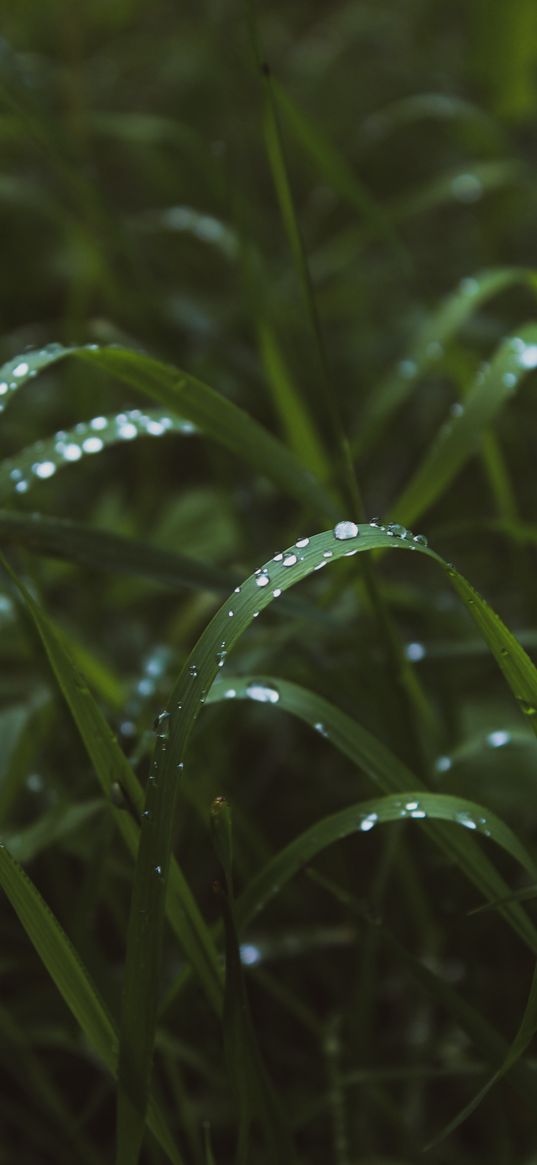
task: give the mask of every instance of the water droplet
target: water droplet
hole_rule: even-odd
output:
[[[278,562],[283,560],[283,554],[284,553],[280,552],[273,557],[273,562]]]
[[[83,451],[89,454],[95,454],[100,452],[104,447],[103,441],[97,437],[87,437],[82,443],[82,447]]]
[[[234,613],[233,610],[228,610],[228,617],[234,617]]]
[[[316,722],[313,726],[316,732],[325,737],[329,737],[329,733],[323,722]]]
[[[264,684],[256,682],[252,682],[247,685],[245,690],[248,697],[253,700],[263,703],[277,703],[280,697],[279,692],[274,686]]]
[[[216,661],[219,668],[223,668],[227,654],[227,652],[225,649],[217,652],[215,658]]]
[[[505,730],[496,730],[489,733],[486,738],[486,741],[489,747],[494,748],[500,748],[510,743],[511,739],[511,734]]]
[[[401,538],[405,538],[408,534],[407,528],[398,523],[390,523],[386,528],[386,532],[392,536]]]
[[[451,416],[455,418],[464,415],[464,406],[461,402],[457,401],[452,404],[449,411]]]
[[[161,877],[162,875],[162,868],[159,864],[154,867],[154,872],[157,877]]]
[[[65,446],[63,453],[64,458],[68,461],[74,462],[79,460],[82,456],[82,452],[80,446],[74,443],[70,443]]]
[[[51,461],[36,462],[32,466],[33,473],[38,477],[42,479],[46,479],[52,476],[56,471],[56,465]]]
[[[413,535],[413,542],[424,547],[428,547],[428,540],[426,536],[422,534]]]
[[[408,359],[404,359],[399,363],[398,368],[399,374],[405,379],[411,379],[416,375],[417,369],[417,364],[412,360]]]
[[[90,421],[91,428],[97,431],[102,430],[106,428],[108,423],[107,418],[103,416],[97,416]]]
[[[437,757],[435,761],[434,767],[436,772],[441,773],[447,772],[451,769],[452,765],[452,760],[448,755],[444,754]]]
[[[118,427],[118,436],[125,440],[130,440],[134,438],[138,435],[138,431],[135,425],[130,422],[126,422]]]
[[[282,566],[285,567],[291,567],[295,565],[298,561],[297,556],[293,553],[287,553],[283,559]]]
[[[188,673],[191,677],[196,678],[198,675],[198,669],[196,665],[195,664],[191,664],[188,668]]]
[[[275,588],[272,593],[275,598],[279,597],[282,593],[282,589],[280,588]]]
[[[423,819],[427,817],[426,811],[418,806],[410,811],[410,817],[414,819]]]
[[[531,717],[537,715],[537,707],[532,703],[522,699],[519,699],[518,702],[520,708],[524,715]]]
[[[241,590],[240,586],[236,586],[238,587],[234,588],[234,593],[240,594]]]
[[[162,710],[155,718],[153,724],[153,728],[159,739],[165,739],[169,736],[171,713],[166,710]]]
[[[151,811],[147,809],[142,812],[142,817],[145,819],[151,819],[152,815]]]
[[[261,953],[258,947],[250,943],[245,943],[240,945],[240,956],[242,964],[248,966],[254,965],[261,960]]]
[[[426,655],[426,648],[421,642],[410,642],[404,646],[404,654],[407,660],[413,662],[417,662],[423,659]]]
[[[344,520],[337,523],[333,531],[334,537],[339,540],[345,540],[359,536],[359,527],[352,521],[348,520]]]
[[[296,543],[295,542],[296,547],[300,549],[304,548],[308,546],[310,541],[308,537],[307,537],[299,539]]]
[[[269,584],[270,580],[268,574],[263,571],[257,575],[255,580],[257,587],[265,587]]]
[[[469,829],[474,830],[478,827],[476,823],[466,812],[462,812],[456,814],[455,820],[461,825]]]
[[[8,384],[5,382],[0,382],[0,395],[4,395],[8,390]]]
[[[429,359],[434,360],[438,360],[442,356],[443,352],[443,347],[441,343],[436,340],[431,340],[427,345],[426,350],[426,354]]]
[[[481,180],[475,175],[470,173],[462,173],[453,178],[451,182],[451,189],[454,197],[460,202],[464,204],[471,204],[478,201],[481,198],[483,191]]]
[[[378,820],[378,814],[373,812],[372,812],[360,820],[358,824],[358,828],[362,831],[366,832],[372,829]]]
[[[236,690],[232,688],[230,688],[225,691],[224,696],[227,699],[232,699],[236,697]]]
[[[516,386],[517,382],[517,377],[515,373],[511,372],[505,372],[502,379],[504,386],[508,388],[512,388]]]
[[[25,376],[29,371],[29,365],[25,362],[20,362],[13,370],[13,377],[19,378]]]
[[[15,490],[19,493],[23,493],[28,491],[29,486],[28,482],[24,480],[20,480],[15,486]]]
[[[536,343],[531,345],[525,345],[519,356],[519,361],[522,366],[527,369],[532,369],[537,367],[537,347]]]
[[[157,420],[149,419],[145,427],[146,431],[149,435],[158,436],[162,435],[166,431],[165,427],[162,422]]]

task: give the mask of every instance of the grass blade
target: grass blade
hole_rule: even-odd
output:
[[[284,445],[240,408],[202,382],[171,366],[137,352],[119,348],[100,348],[96,345],[68,348],[57,344],[38,351],[25,353],[24,357],[10,363],[10,372],[3,371],[7,387],[5,401],[39,372],[68,357],[73,357],[95,365],[104,372],[164,405],[167,409],[196,425],[201,432],[265,475],[287,494],[306,505],[308,509],[317,508],[321,513],[334,516],[334,504],[327,492]]]
[[[100,709],[91,694],[84,679],[73,665],[52,623],[13,572],[5,560],[0,555],[0,561],[19,593],[39,634],[60,688],[69,707],[105,795],[110,801],[112,781],[118,781],[132,813],[112,809],[120,834],[132,855],[137,853],[139,831],[137,820],[143,809],[143,792],[124,754],[118,745]],[[195,967],[212,1007],[219,1011],[222,1000],[222,983],[216,952],[211,938],[179,866],[174,860],[171,871],[170,892],[167,905],[170,921],[187,957]]]
[[[117,1068],[117,1048],[118,1040],[116,1028],[87,971],[64,931],[28,876],[15,861],[5,846],[0,845],[0,882],[30,940],[34,946],[47,971],[88,1040],[110,1072],[115,1075]],[[149,1124],[170,1160],[176,1165],[182,1165],[182,1159],[173,1142],[162,1113],[152,1098],[148,1116]]]
[[[510,399],[529,371],[537,366],[537,325],[528,324],[521,328],[517,336],[503,342],[490,364],[480,375],[466,399],[463,412],[449,419],[437,434],[436,438],[393,508],[396,521],[411,522],[424,513],[441,496],[468,459],[476,450],[487,428]]]

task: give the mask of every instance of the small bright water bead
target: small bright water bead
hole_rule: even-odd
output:
[[[357,537],[359,534],[359,528],[355,522],[348,520],[342,520],[336,524],[333,531],[334,537],[338,540],[345,540]]]
[[[23,377],[27,375],[29,371],[29,367],[28,363],[24,362],[19,362],[13,370],[13,376],[17,378]]]
[[[444,773],[450,770],[452,766],[452,759],[446,754],[442,754],[436,758],[434,765],[435,771],[440,774]]]
[[[308,546],[310,541],[308,537],[306,537],[298,540],[295,544],[298,549],[300,549],[304,548]]]
[[[248,698],[261,703],[269,703],[273,704],[278,702],[280,697],[278,689],[273,686],[256,682],[251,682],[246,687],[245,691]]]
[[[404,650],[404,654],[406,659],[412,662],[418,662],[425,658],[426,654],[426,648],[421,642],[410,642],[405,645]]]
[[[534,369],[537,365],[537,344],[533,344],[529,345],[524,345],[523,349],[521,350],[518,358],[521,365],[527,369]]]
[[[492,748],[500,748],[505,746],[511,742],[511,733],[505,730],[494,730],[487,735],[486,740],[487,745]]]
[[[32,465],[32,472],[38,477],[42,479],[50,478],[56,471],[56,465],[51,460],[46,460],[42,462],[37,462]]]
[[[258,587],[263,588],[269,585],[270,581],[269,575],[265,571],[261,570],[258,574],[256,572],[255,582]]]
[[[373,812],[372,812],[360,820],[358,824],[358,827],[361,831],[366,832],[372,829],[378,821],[378,814]]]

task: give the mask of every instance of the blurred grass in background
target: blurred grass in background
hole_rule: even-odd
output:
[[[137,976],[128,922],[135,865],[118,841],[117,819],[140,822],[142,809],[113,749],[93,710],[82,744],[29,616],[32,596],[51,619],[143,786],[149,783],[154,724],[186,659],[225,595],[282,548],[343,518],[365,521],[379,514],[412,524],[481,591],[530,654],[537,647],[535,573],[537,522],[535,365],[537,9],[532,1],[275,3],[258,9],[259,69],[242,4],[22,1],[2,7],[0,67],[1,355],[3,361],[0,486],[2,547],[31,594],[26,606],[6,576],[1,594],[0,827],[9,853],[24,867],[74,945],[122,1033],[123,1081],[128,1093],[128,987],[120,1024],[123,974]],[[173,850],[206,925],[207,979],[191,973],[173,927],[164,932],[162,971],[152,968],[149,985],[162,1010],[156,1037],[155,1088],[173,1140],[187,1165],[271,1162],[409,1165],[503,1061],[524,1009],[535,956],[531,899],[521,914],[466,914],[483,900],[425,822],[359,832],[318,855],[240,934],[241,900],[261,866],[317,820],[379,793],[379,767],[417,787],[473,801],[508,824],[534,860],[537,821],[533,725],[529,696],[515,702],[448,577],[420,554],[368,555],[319,573],[253,623],[218,677],[244,700],[209,697],[191,741],[185,773],[177,782]],[[114,1161],[115,1107],[113,1026],[88,990],[101,1043],[92,1047],[79,1011],[86,987],[76,980],[74,1020],[7,902],[1,912],[1,1163]],[[537,1151],[533,1115],[537,1083],[531,1049],[466,1121],[427,1155],[430,1161],[533,1165]],[[125,347],[186,371],[279,438],[295,460],[262,462],[261,438],[187,382],[182,408],[171,403],[178,376],[115,354],[57,361],[51,350],[35,383],[20,367],[50,343]],[[365,727],[391,753],[367,766],[368,742],[337,752],[330,738],[351,730],[337,720],[328,731],[313,699],[283,688],[285,680],[313,692]],[[222,794],[232,804],[234,877],[226,868],[226,845],[209,830],[209,806]],[[509,854],[475,841],[513,891],[529,884]],[[212,925],[227,976],[222,1026],[219,964],[211,965],[209,929]],[[180,1160],[147,1135],[142,1161]],[[60,937],[58,959],[71,986],[77,976]],[[137,1151],[119,1137],[118,1165],[137,1160]]]

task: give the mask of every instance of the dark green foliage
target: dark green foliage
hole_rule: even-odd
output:
[[[4,225],[0,375],[0,646],[1,1163],[166,1165],[411,1165],[423,1158],[439,1165],[535,1165],[537,1082],[531,1042],[537,1029],[536,591],[535,370],[537,366],[534,128],[537,106],[537,7],[529,0],[436,4],[429,0],[257,5],[214,0],[190,5],[29,0],[4,7],[0,63],[0,200]]]

